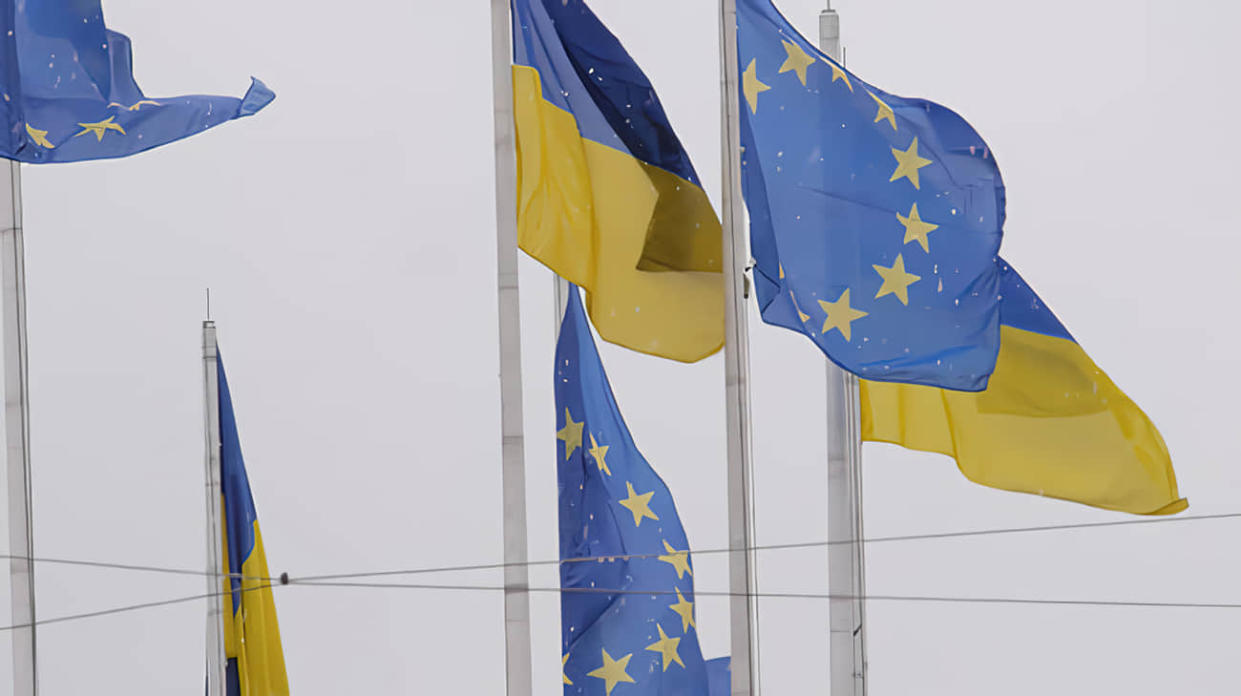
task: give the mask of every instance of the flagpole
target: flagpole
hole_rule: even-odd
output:
[[[517,231],[516,156],[512,72],[512,41],[509,0],[491,0],[497,224],[497,270],[500,359],[500,406],[501,412],[505,611],[506,690],[507,696],[532,696],[532,673],[528,570],[528,552],[521,370],[521,342]]]
[[[840,368],[829,360],[827,366],[828,500],[829,569],[829,593],[833,598],[829,603],[830,645],[830,695],[835,696],[864,696],[867,692],[864,608],[865,568],[863,533],[859,381],[856,376]],[[820,14],[820,49],[839,63],[841,59],[839,15],[828,5]]]
[[[13,653],[13,696],[34,696],[37,692],[37,660],[35,618],[35,587],[33,563],[32,496],[29,444],[28,356],[20,165],[17,161],[8,161],[6,181],[0,182],[0,193],[8,212],[0,238],[0,272],[3,276],[2,304],[6,457],[10,554],[11,622],[18,627],[11,632]]]
[[[725,287],[725,383],[726,389],[729,537],[730,618],[731,636],[731,693],[735,696],[757,696],[760,690],[758,638],[757,573],[754,547],[753,496],[747,308],[746,299],[748,295],[744,264],[749,257],[744,229],[744,214],[741,194],[740,115],[736,0],[720,0],[720,19],[722,70],[722,216]]]
[[[221,443],[219,413],[218,347],[215,323],[208,320],[203,322],[203,350],[205,465],[206,559],[208,605],[206,630],[207,696],[226,696],[227,662],[224,641],[223,622],[225,617],[223,592],[229,581],[220,576],[223,570],[222,505]]]

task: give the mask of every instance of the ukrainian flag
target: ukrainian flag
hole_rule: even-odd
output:
[[[721,229],[691,162],[671,127],[651,84],[619,42],[581,0],[513,0],[515,121],[517,143],[519,244],[523,250],[587,292],[587,309],[603,339],[643,352],[689,363],[717,352],[723,346],[724,294],[721,267]],[[678,259],[694,259],[688,266]]]
[[[226,595],[224,629],[227,664],[227,696],[287,696],[289,692],[273,596],[268,581],[259,579],[270,577],[255,508],[241,451],[233,408],[222,359],[218,363],[219,409],[224,540],[224,574],[239,573],[242,577],[229,578],[230,592]]]
[[[1096,365],[1014,268],[1002,262],[1001,344],[995,371],[985,392],[969,393],[915,385],[861,381],[862,439],[869,441],[894,443],[912,449],[954,456],[962,473],[971,480],[987,486],[1069,500],[1101,508],[1138,514],[1163,515],[1184,511],[1189,503],[1180,497],[1168,449],[1154,424]]]

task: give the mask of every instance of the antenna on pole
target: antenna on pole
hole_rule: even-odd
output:
[[[208,286],[206,289],[206,321],[211,321],[211,302],[210,289]]]

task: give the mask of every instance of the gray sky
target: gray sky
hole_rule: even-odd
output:
[[[501,559],[491,89],[486,2],[104,2],[108,24],[134,38],[136,73],[147,94],[242,93],[252,72],[273,87],[279,98],[258,116],[129,160],[25,169],[37,554],[195,568],[203,563],[201,360],[203,287],[210,286],[271,570],[300,574],[494,562]],[[1101,366],[1150,414],[1168,440],[1191,515],[1239,510],[1235,394],[1241,393],[1236,347],[1237,161],[1234,29],[1241,17],[1235,4],[1188,0],[1173,4],[1111,0],[1036,5],[976,0],[838,0],[850,70],[891,92],[934,99],[959,111],[990,141],[1009,186],[1006,253]],[[1241,678],[1234,651],[1238,611],[870,603],[872,694],[1221,693]],[[868,589],[879,594],[1236,602],[1241,569],[1235,552],[1236,522],[1200,522],[1024,536],[878,545],[869,550]],[[291,687],[298,694],[503,693],[502,599],[497,593],[289,588],[276,593]],[[723,372],[719,357],[688,367],[605,347],[604,361],[638,446],[671,486],[694,548],[725,546]],[[763,325],[751,314],[760,543],[816,541],[826,538],[823,358],[806,339]],[[43,693],[195,693],[202,687],[204,606],[199,603],[44,627],[39,634]],[[718,39],[713,0],[593,0],[595,8],[650,75],[713,197],[719,186]],[[869,444],[865,449],[866,527],[869,536],[1124,519],[1075,505],[985,489],[966,482],[949,459]],[[556,556],[551,274],[526,258],[522,270],[531,557]],[[771,696],[825,691],[827,603],[772,599],[762,604],[763,686]],[[45,618],[204,591],[192,578],[49,566],[38,568],[38,613]],[[762,590],[826,592],[826,552],[813,550],[763,554]],[[536,692],[559,691],[558,599],[534,596]],[[728,651],[726,604],[702,597],[698,626],[708,656]],[[813,38],[819,0],[780,0],[781,10]],[[726,589],[723,558],[696,558],[698,589]],[[443,582],[495,584],[498,573],[444,575]],[[535,585],[556,584],[550,569],[531,574]]]

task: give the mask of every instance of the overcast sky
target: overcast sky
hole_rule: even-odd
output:
[[[294,575],[499,562],[501,545],[490,41],[487,2],[104,1],[108,24],[134,39],[136,75],[149,96],[243,93],[251,73],[267,81],[279,97],[260,115],[129,160],[24,168],[37,555],[199,568],[204,557],[200,322],[209,285],[271,570]],[[850,70],[891,93],[932,98],[961,112],[991,144],[1009,186],[1005,253],[1099,363],[1152,417],[1169,443],[1190,515],[1241,511],[1237,296],[1239,142],[1235,131],[1238,5],[1207,0],[1002,3],[989,0],[838,0]],[[1224,693],[1241,678],[1235,647],[1241,611],[893,603],[869,604],[872,695]],[[868,587],[875,594],[1239,602],[1238,522],[1220,521],[871,546]],[[287,588],[275,593],[292,691],[300,696],[349,694],[503,694],[502,596],[485,592]],[[726,546],[723,365],[719,356],[689,367],[604,347],[604,361],[637,444],[671,487],[694,549]],[[751,311],[759,543],[825,540],[824,358],[806,339],[763,325]],[[199,693],[203,681],[205,604],[195,603],[44,627],[38,635],[44,695]],[[651,77],[717,205],[719,173],[718,30],[714,0],[593,0],[596,9]],[[866,532],[872,536],[1127,519],[1122,515],[970,485],[948,459],[869,444],[864,451]],[[536,560],[556,557],[551,274],[524,258],[522,280],[530,554]],[[827,602],[772,599],[761,604],[762,680],[767,695],[826,692]],[[37,568],[40,619],[203,592],[202,579],[56,566]],[[761,559],[761,590],[826,593],[825,550],[767,552]],[[559,692],[558,598],[533,597],[536,694]],[[697,625],[708,657],[728,652],[726,603],[702,597]],[[818,0],[779,0],[780,9],[811,38],[817,37]],[[698,590],[727,589],[723,556],[695,559]],[[463,573],[419,580],[495,585],[499,573]],[[553,567],[532,573],[534,585],[555,586]]]

